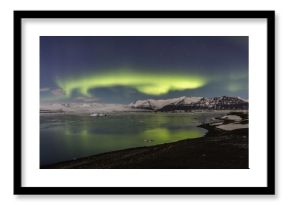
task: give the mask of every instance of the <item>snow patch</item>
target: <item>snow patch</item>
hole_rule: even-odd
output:
[[[222,122],[215,122],[217,123],[212,123],[209,125],[213,126],[222,125],[224,123]]]
[[[240,121],[243,119],[239,116],[235,115],[225,115],[227,116],[223,116],[222,119],[224,119],[236,121]]]
[[[215,127],[217,128],[228,131],[236,130],[237,129],[241,129],[248,128],[248,124],[237,124],[231,123],[229,124],[222,125]]]

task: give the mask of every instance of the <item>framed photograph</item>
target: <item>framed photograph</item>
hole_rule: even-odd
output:
[[[275,180],[274,181],[275,115],[274,105],[275,99],[275,68],[274,57],[275,15],[274,11],[14,11],[14,194],[274,194]]]

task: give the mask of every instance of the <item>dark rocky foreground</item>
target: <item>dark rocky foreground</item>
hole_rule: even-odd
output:
[[[248,157],[248,129],[240,129],[229,131],[222,130],[208,124],[199,126],[208,130],[208,132],[204,137],[196,139],[189,139],[171,143],[147,147],[141,147],[106,153],[65,162],[58,163],[53,165],[40,167],[46,169],[245,169],[249,168]],[[233,113],[242,117],[244,124],[248,116],[247,114],[241,113]],[[223,124],[231,123],[232,121],[228,120],[224,120]]]

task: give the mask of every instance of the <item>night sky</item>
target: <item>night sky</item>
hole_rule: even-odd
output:
[[[248,36],[242,36],[229,37],[225,36],[141,36],[83,36],[79,37],[55,36],[41,36],[40,41],[40,90],[41,102],[90,102],[121,103],[126,104],[141,99],[162,99],[185,96],[197,96],[210,97],[227,95],[228,96],[239,96],[248,100]]]

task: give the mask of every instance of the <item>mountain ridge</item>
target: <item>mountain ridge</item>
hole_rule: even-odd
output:
[[[141,111],[159,111],[164,112],[171,111],[175,111],[182,110],[180,111],[203,110],[248,110],[248,101],[239,97],[233,97],[225,96],[208,98],[206,97],[189,97],[183,96],[178,98],[162,99],[156,100],[152,99],[142,100],[137,100],[133,102],[128,105],[120,104],[94,103],[63,103],[41,104],[40,107],[40,112],[43,113],[89,113],[103,113],[118,112]]]
[[[145,109],[157,111],[166,111],[183,110],[187,111],[191,110],[206,109],[220,110],[229,109],[239,109],[243,110],[248,109],[248,101],[240,97],[223,96],[217,97],[190,97],[182,96],[184,97],[156,100],[152,99],[142,100],[138,100],[134,102],[129,104],[129,107],[137,109]]]

